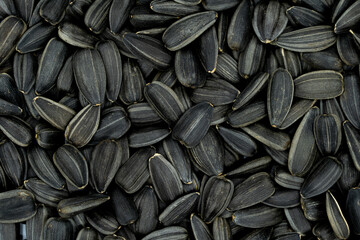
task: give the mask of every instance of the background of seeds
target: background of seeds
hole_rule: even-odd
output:
[[[0,163],[0,239],[18,239],[19,223],[26,223],[26,239],[195,239],[199,240],[252,239],[357,239],[360,232],[360,189],[356,188],[360,180],[360,116],[359,43],[360,1],[342,0],[261,1],[253,0],[154,0],[0,0],[0,128],[1,132]]]

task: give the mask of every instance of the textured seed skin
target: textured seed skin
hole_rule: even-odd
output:
[[[332,228],[336,236],[341,239],[345,239],[349,237],[350,235],[350,230],[347,222],[336,199],[330,191],[327,191],[326,196],[326,210],[329,221]]]
[[[346,201],[346,210],[349,217],[349,222],[352,228],[351,229],[357,236],[358,234],[359,236],[360,232],[359,222],[355,220],[358,218],[360,213],[358,207],[358,202],[360,197],[360,193],[359,188],[354,188],[349,190]]]
[[[54,239],[61,240],[70,239],[75,237],[75,231],[74,227],[70,221],[66,219],[51,217],[46,222],[43,231],[43,239]]]
[[[91,49],[95,47],[95,44],[98,39],[98,38],[90,34],[85,30],[76,25],[69,22],[64,22],[59,25],[58,30],[58,34],[59,38],[70,45],[82,48],[91,48]]]
[[[331,114],[327,115],[322,115],[317,117],[314,121],[314,134],[317,145],[320,152],[324,155],[335,155],[340,146],[342,137],[341,132],[341,124],[340,119],[336,116],[338,115]]]
[[[188,238],[188,233],[186,229],[182,227],[176,226],[172,226],[170,227],[166,227],[159,230],[154,231],[151,233],[145,236],[142,240],[149,240],[162,239],[166,238],[170,236],[173,238],[181,240],[184,240]]]
[[[213,111],[213,107],[211,104],[204,102],[197,104],[186,111],[177,122],[173,129],[172,136],[183,144],[189,148],[193,147],[200,143],[201,139],[205,136],[210,126],[210,122],[212,117]]]
[[[360,135],[358,130],[348,121],[347,120],[343,123],[343,127],[345,134],[346,140],[350,155],[357,170],[359,170],[360,169],[359,154],[360,145],[359,138]]]
[[[359,21],[359,16],[356,14],[360,6],[358,2],[355,2],[347,8],[345,12],[342,13],[338,19],[335,24],[334,31],[337,34],[343,33],[347,31],[348,30]]]
[[[26,235],[29,240],[41,239],[45,223],[50,216],[52,215],[51,212],[50,208],[46,207],[46,206],[42,204],[38,206],[36,215],[32,218],[26,221]]]
[[[84,18],[84,22],[87,27],[93,32],[97,34],[101,33],[104,29],[106,25],[108,17],[110,6],[112,1],[110,0],[100,1],[102,0],[96,0],[91,4],[89,8],[86,12]]]
[[[340,97],[340,105],[343,112],[347,119],[348,120],[358,129],[360,129],[360,123],[359,125],[360,115],[360,105],[358,105],[360,97],[360,91],[359,76],[355,74],[349,74],[344,76],[344,92]]]
[[[51,25],[55,25],[57,24],[64,18],[65,14],[65,10],[67,6],[70,3],[66,0],[55,1],[53,0],[44,0],[39,10],[39,14],[45,21],[50,23]]]
[[[198,240],[202,239],[207,240],[213,239],[212,235],[208,227],[204,221],[193,213],[190,217],[191,226],[195,239]]]
[[[119,33],[121,28],[125,22],[130,12],[130,10],[133,5],[133,1],[129,0],[124,1],[118,0],[113,0],[110,7],[109,12],[109,22],[110,30],[115,33]]]
[[[206,12],[192,14],[177,21],[171,25],[169,27],[164,33],[162,37],[163,42],[165,43],[165,47],[171,51],[175,51],[180,49],[191,43],[205,31],[214,24],[217,18],[217,13],[213,11],[204,11]]]

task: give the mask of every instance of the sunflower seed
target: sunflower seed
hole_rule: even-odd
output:
[[[65,10],[69,3],[69,1],[65,0],[56,1],[52,0],[45,0],[42,4],[39,11],[39,15],[47,22],[48,22],[53,25],[57,25],[60,21],[61,22],[65,15]]]
[[[290,140],[291,142],[289,135],[283,132],[275,131],[268,128],[263,125],[258,123],[254,123],[254,124],[244,127],[241,129],[249,135],[262,143],[267,146],[275,149],[276,150],[283,151],[289,148],[290,146]]]
[[[149,166],[150,176],[154,186],[155,191],[159,199],[164,202],[170,202],[177,198],[183,193],[183,187],[179,176],[175,168],[160,154],[156,154],[149,159]]]
[[[352,3],[352,1],[348,0],[341,0],[337,2],[338,3],[334,5],[334,7],[331,20],[332,23],[335,23],[337,20]]]
[[[90,163],[90,173],[95,190],[100,193],[104,193],[107,189],[124,160],[127,160],[129,157],[129,150],[128,143],[126,138],[121,138],[118,142],[113,140],[104,140],[95,146],[92,152],[92,157]]]
[[[201,103],[197,104],[192,107],[185,112],[177,122],[173,129],[173,133],[172,134],[173,138],[178,140],[187,147],[190,148],[195,146],[199,144],[206,134],[209,128],[213,112],[213,106],[205,101]]]
[[[207,175],[211,176],[214,175],[219,175],[223,173],[224,167],[224,147],[219,135],[213,128],[210,128],[204,137],[197,146],[189,149],[192,157],[191,159],[193,164],[201,171]]]
[[[247,162],[242,165],[239,167],[231,171],[226,174],[228,176],[232,176],[253,174],[260,171],[264,170],[269,166],[271,161],[271,157],[269,156],[265,156]]]
[[[213,222],[212,232],[214,240],[228,240],[232,239],[231,229],[230,228],[229,224],[226,219],[225,219],[221,217],[217,217]]]
[[[290,148],[288,160],[288,166],[290,173],[296,176],[300,177],[305,175],[310,169],[313,164],[314,160],[316,159],[318,150],[317,151],[316,143],[313,131],[314,120],[319,113],[319,109],[313,106],[303,118],[294,135]]]
[[[17,11],[16,6],[14,1],[8,0],[3,0],[1,1],[0,10],[0,14],[1,16],[8,15],[16,15]]]
[[[1,21],[0,28],[0,42],[4,43],[0,46],[0,65],[2,64],[11,56],[15,49],[15,47],[21,36],[26,30],[26,23],[21,19],[15,16],[9,16],[5,18],[5,19]]]
[[[334,157],[325,157],[314,166],[312,171],[309,174],[302,185],[300,193],[303,198],[310,198],[321,194],[325,192],[333,185],[335,184],[340,177],[342,173],[342,164]]]
[[[159,216],[159,221],[165,226],[174,225],[179,223],[188,216],[190,215],[190,214],[194,209],[197,204],[200,194],[201,193],[195,192],[182,196],[167,206]]]
[[[52,217],[47,220],[43,229],[43,231],[42,235],[43,239],[47,239],[62,240],[71,239],[75,237],[75,230],[73,225],[71,221],[66,219]]]
[[[63,190],[58,190],[51,187],[47,184],[41,180],[36,178],[31,178],[24,181],[24,185],[27,190],[31,191],[34,195],[36,200],[46,205],[47,206],[56,207],[59,201],[60,201],[69,197],[69,193],[67,191]]]
[[[146,83],[144,79],[138,64],[137,63],[137,62],[131,59],[128,59],[123,62],[123,79],[122,84],[120,90],[120,96],[121,101],[127,105],[133,104],[134,103],[141,102],[143,99],[143,90],[145,86]]]
[[[288,19],[285,13],[285,8],[280,2],[276,1],[269,1],[268,3],[264,2],[257,4],[254,10],[254,16],[252,19],[252,25],[255,33],[261,42],[266,43],[270,43],[276,39],[284,30],[287,24]]]
[[[341,239],[347,239],[350,235],[350,230],[347,222],[336,199],[330,191],[327,191],[326,196],[326,210],[329,221],[332,228],[336,236]]]
[[[206,12],[197,13],[189,15],[177,21],[168,27],[168,28],[164,33],[162,39],[165,45],[165,47],[172,51],[178,50],[186,46],[192,42],[209,28],[214,24],[218,16],[216,12],[212,11],[204,11]],[[193,27],[192,24],[196,24]]]
[[[239,83],[241,79],[240,78],[238,71],[238,65],[235,59],[234,59],[228,54],[224,52],[218,55],[218,59],[215,73],[219,75],[223,78],[229,82],[233,84]]]
[[[0,193],[0,223],[15,223],[22,222],[28,220],[36,215],[37,209],[35,204],[35,200],[34,196],[30,191],[18,189],[19,190],[13,190],[7,191]]]
[[[87,212],[86,215],[86,220],[90,225],[92,227],[102,234],[107,235],[114,234],[117,230],[121,228],[120,224],[117,221],[113,212],[106,208],[103,209],[101,205],[100,207],[95,210]]]
[[[207,79],[205,84],[203,87],[194,89],[192,93],[191,100],[195,103],[205,102],[209,102],[216,106],[226,105],[232,103],[240,93],[238,89],[228,82],[224,80],[220,79]]]
[[[176,226],[172,226],[170,227],[166,227],[159,230],[154,231],[142,238],[142,240],[159,240],[169,238],[169,237],[180,240],[184,240],[188,239],[188,233],[186,229],[182,227]]]
[[[75,116],[76,112],[72,109],[64,105],[47,98],[40,96],[38,96],[33,99],[33,104],[35,108],[42,118],[48,122],[53,126],[60,130],[65,130],[66,127],[72,118]]]
[[[139,215],[132,197],[124,193],[120,188],[116,187],[114,187],[111,192],[110,197],[111,195],[111,203],[113,208],[112,211],[116,213],[115,214],[117,220],[119,224],[123,226],[128,225],[133,223],[137,220]]]
[[[292,31],[281,34],[274,42],[275,45],[291,51],[298,52],[316,52],[327,49],[336,43],[336,37],[331,26],[323,25],[318,25],[316,26],[308,27],[297,30]]]
[[[313,235],[321,239],[333,239],[338,240],[338,239],[331,228],[331,227],[328,222],[323,222],[315,225],[312,230]]]
[[[292,175],[286,171],[280,168],[275,171],[275,182],[279,184],[281,186],[287,188],[296,190],[300,190],[301,186],[304,181],[304,179],[300,177],[297,177]]]
[[[270,197],[263,201],[262,203],[269,206],[279,208],[288,208],[295,207],[299,205],[300,205],[300,196],[299,191],[295,190],[291,190],[283,188],[276,188],[275,193]]]
[[[174,1],[154,0],[155,1],[151,1],[150,6],[151,10],[158,13],[175,16],[184,16],[201,11],[201,7],[197,5],[185,5]]]
[[[258,205],[244,209],[236,211],[233,215],[232,219],[235,224],[238,225],[249,228],[261,228],[265,227],[272,226],[281,222],[283,218],[283,215],[281,210],[277,208],[270,207],[262,204],[258,204]]]
[[[251,231],[251,232],[245,235],[242,239],[243,240],[249,240],[254,239],[263,240],[270,239],[270,238],[272,234],[272,228],[262,228],[260,229]]]
[[[81,229],[78,233],[76,239],[79,240],[89,240],[87,239],[96,240],[100,240],[101,238],[99,234],[93,229],[89,227],[88,227]]]
[[[346,192],[350,190],[352,188],[358,185],[358,183],[360,179],[360,173],[356,168],[352,160],[350,155],[347,153],[342,153],[337,156],[343,165],[343,172],[340,178],[337,183],[342,192]]]
[[[157,124],[158,123],[162,122],[162,120],[156,112],[152,109],[148,103],[142,102],[144,103],[138,103],[131,105],[127,108],[127,112],[130,120],[132,124],[140,126]]]
[[[148,36],[131,33],[126,33],[124,36],[123,41],[125,45],[134,56],[145,61],[155,68],[159,70],[165,70],[170,67],[170,62],[172,61],[172,57],[170,53],[163,45],[160,41],[154,38]]]
[[[33,86],[35,82],[34,68],[36,64],[35,59],[32,54],[23,54],[15,53],[14,57],[13,68],[14,66],[13,72],[14,70],[14,79],[17,87],[19,91],[25,94],[28,94]]]
[[[193,213],[190,217],[191,226],[194,236],[195,240],[209,240],[213,239],[213,237],[208,227],[205,222],[204,222],[197,216]]]
[[[360,105],[358,105],[358,104],[360,100],[360,86],[359,82],[360,80],[358,75],[352,73],[344,76],[344,92],[340,97],[340,102],[341,108],[344,113],[346,117],[351,123],[355,127],[360,130],[360,123],[359,125],[360,117]]]
[[[17,145],[23,147],[27,147],[32,141],[32,130],[31,128],[26,122],[19,118],[8,116],[10,117],[0,117],[0,130],[13,142]]]
[[[147,84],[144,90],[144,95],[147,101],[150,105],[163,120],[169,124],[176,123],[185,110],[182,104],[176,94],[171,88],[160,82],[152,82],[154,83]]]
[[[228,207],[230,210],[234,211],[250,207],[255,205],[265,200],[274,194],[275,190],[275,187],[268,174],[264,172],[260,172],[252,175],[243,182],[237,185],[235,188],[233,197]]]
[[[89,173],[87,161],[80,151],[75,147],[69,144],[65,144],[56,150],[53,156],[53,160],[55,165],[66,180],[68,181],[79,189],[83,189],[87,186],[89,177]]]
[[[1,144],[0,147],[0,163],[4,171],[12,183],[17,187],[23,186],[22,185],[26,175],[26,160],[27,162],[26,156],[25,156],[23,151],[17,147],[16,147],[14,143],[10,141],[5,141],[5,143]]]
[[[341,123],[339,118],[336,115],[331,114],[327,115],[321,115],[317,116],[314,120],[314,134],[317,145],[320,152],[324,155],[335,155],[340,146],[341,142]]]
[[[337,34],[344,33],[357,23],[360,19],[357,13],[359,9],[360,6],[358,2],[354,2],[342,13],[338,19],[335,24],[334,31]]]
[[[96,132],[99,125],[100,119],[100,106],[94,106],[88,105],[75,115],[68,124],[65,130],[65,139],[76,147],[80,148],[86,145],[91,139]]]
[[[303,27],[309,27],[324,24],[326,21],[325,16],[320,13],[311,9],[305,7],[297,6],[293,6],[285,11],[289,19],[297,25],[299,25]]]
[[[39,178],[50,186],[54,188],[59,190],[63,189],[65,184],[65,180],[61,175],[56,169],[52,162],[48,153],[43,149],[35,145],[31,146],[33,147],[28,148],[28,158],[30,165],[31,166],[33,170]]]
[[[314,68],[319,70],[324,69],[328,70],[341,71],[343,68],[343,64],[340,57],[339,56],[337,51],[333,51],[336,49],[331,48],[329,49],[318,52],[302,53],[301,56],[302,60],[303,60]]]
[[[70,217],[82,212],[88,211],[95,208],[109,200],[110,200],[110,197],[106,195],[100,194],[89,194],[89,195],[77,197],[68,198],[60,201],[57,206],[57,208],[58,212],[61,217],[66,218]]]
[[[323,196],[320,196],[320,198],[312,198],[306,199],[302,198],[300,199],[301,203],[301,208],[303,209],[305,218],[311,221],[317,221],[326,218],[325,205],[324,201]]]
[[[316,100],[301,99],[295,100],[294,98],[294,101],[287,115],[282,123],[279,127],[279,129],[283,130],[291,126],[299,119],[305,115],[314,105],[316,102]]]
[[[349,222],[351,227],[352,227],[351,230],[354,234],[359,235],[360,233],[360,226],[358,221],[357,220],[360,215],[360,210],[359,212],[358,204],[360,197],[360,189],[358,188],[352,188],[354,189],[350,189],[347,195],[346,204],[346,209]]]
[[[266,85],[270,75],[267,73],[259,73],[251,79],[245,88],[239,95],[236,99],[232,108],[234,110],[236,110],[240,108],[250,102]]]
[[[70,45],[82,48],[94,48],[96,42],[97,42],[98,38],[94,36],[89,33],[84,29],[72,23],[65,21],[60,24],[58,28],[58,34],[59,38]]]
[[[73,57],[73,67],[76,83],[78,87],[81,92],[85,97],[87,101],[94,105],[98,105],[103,104],[105,98],[106,86],[106,73],[104,63],[99,52],[96,50],[86,49],[78,50]]]
[[[264,62],[266,51],[265,45],[260,42],[256,36],[252,36],[246,47],[243,52],[241,52],[239,56],[238,67],[238,71],[240,75],[241,76],[246,79],[255,76],[258,71],[261,70],[262,66]]]
[[[42,204],[38,206],[36,215],[32,218],[26,221],[26,236],[28,240],[31,240],[42,239],[42,234],[45,224],[46,221],[52,216],[52,212],[51,209]]]
[[[130,24],[134,27],[139,29],[140,28],[162,27],[166,27],[178,19],[178,17],[161,14],[157,14],[149,8],[150,3],[151,1],[147,2],[147,6],[143,5],[139,6],[135,6],[130,12]]]
[[[359,170],[360,168],[360,161],[359,163],[360,158],[359,155],[360,143],[359,138],[360,140],[360,134],[357,128],[356,130],[355,128],[350,122],[346,120],[343,124],[343,128],[345,133],[346,141],[349,151],[350,155],[352,159],[356,169]]]
[[[143,128],[137,129],[135,129],[130,133],[128,137],[129,141],[129,146],[132,148],[138,148],[151,145],[161,141],[171,134],[171,133],[170,129],[160,126],[154,126],[150,127]]]
[[[108,17],[110,6],[112,2],[111,0],[101,1],[103,0],[95,0],[90,6],[86,12],[86,13],[84,17],[84,22],[87,27],[93,32],[97,34],[101,33],[104,29],[106,25]]]
[[[134,2],[130,0],[123,1],[119,0],[113,0],[110,7],[109,12],[109,26],[111,31],[115,33],[119,33],[127,18],[128,18],[129,14]]]

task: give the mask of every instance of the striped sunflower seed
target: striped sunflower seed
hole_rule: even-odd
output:
[[[0,223],[17,223],[25,221],[30,219],[36,214],[37,210],[35,202],[35,197],[31,192],[27,190],[18,189],[14,190],[7,191],[0,193]]]
[[[235,59],[228,54],[224,52],[218,55],[218,59],[215,73],[219,75],[223,78],[229,82],[233,84],[239,83],[241,81],[240,76],[238,72],[238,64]]]
[[[228,0],[224,1],[214,0],[204,0],[203,3],[204,8],[208,10],[221,11],[229,9],[234,7],[241,1],[237,0]]]
[[[306,7],[298,6],[292,6],[286,10],[286,13],[290,21],[295,23],[300,26],[304,27],[308,27],[325,24],[326,20],[324,16],[324,15],[318,12]]]
[[[330,225],[332,228],[336,236],[341,239],[347,239],[350,235],[350,231],[349,226],[346,220],[338,203],[333,194],[329,191],[327,191],[326,194],[326,211],[329,221]]]
[[[262,203],[268,206],[279,208],[288,208],[295,207],[299,205],[300,205],[300,196],[299,191],[282,188],[276,188],[275,193],[270,197],[263,201]]]
[[[78,232],[76,239],[79,240],[86,240],[90,239],[95,240],[100,240],[101,238],[99,234],[93,229],[89,227],[86,227],[82,229]]]
[[[218,217],[213,221],[212,232],[212,233],[214,240],[228,240],[232,239],[232,236],[230,226],[228,222],[225,218],[219,217]]]
[[[87,212],[85,217],[87,222],[92,227],[102,234],[107,235],[113,234],[122,227],[120,225],[117,221],[113,212],[108,209],[110,208],[102,208],[102,206],[100,206],[100,207],[92,211]]]
[[[252,124],[266,117],[267,115],[266,109],[266,105],[264,101],[256,101],[254,102],[249,104],[242,107],[235,111],[230,112],[228,115],[227,121],[231,126],[235,128],[239,128],[247,126]]]
[[[132,148],[138,148],[152,145],[161,141],[171,134],[171,130],[162,126],[150,126],[152,127],[147,127],[138,129],[134,129],[129,135],[128,138],[129,142],[129,146]]]
[[[112,2],[111,0],[104,0],[106,1],[99,0],[95,0],[90,6],[86,12],[84,17],[84,21],[85,25],[89,28],[89,30],[97,34],[101,33],[104,29],[107,23],[110,6]]]
[[[75,87],[74,83],[75,83],[73,71],[72,60],[72,54],[71,56],[67,58],[58,75],[56,83],[56,87],[60,90],[66,92],[72,92],[73,88]]]
[[[38,96],[33,99],[33,104],[35,108],[42,118],[48,122],[53,126],[60,130],[65,130],[66,127],[72,118],[75,116],[76,112],[72,109],[64,105],[47,98],[40,96]]]
[[[296,176],[300,177],[305,175],[310,169],[314,161],[317,157],[318,150],[317,150],[315,137],[313,132],[314,120],[319,114],[319,109],[316,107],[314,107],[306,113],[299,125],[294,135],[290,148],[288,160],[288,166],[290,173]]]
[[[134,1],[128,0],[124,1],[120,0],[113,0],[110,7],[109,12],[109,27],[111,31],[115,33],[119,33],[121,29],[129,15],[130,11],[130,10],[133,6]]]
[[[139,126],[151,125],[155,124],[163,122],[162,121],[162,120],[156,112],[152,109],[148,103],[144,102],[140,103],[138,103],[128,106],[127,111],[131,124]]]
[[[135,232],[144,235],[148,234],[156,229],[158,222],[158,215],[159,217],[158,208],[158,201],[154,189],[150,186],[145,186],[140,192],[135,195],[134,200],[136,206],[139,213],[139,218],[131,225]]]
[[[303,198],[310,198],[321,194],[327,191],[331,186],[335,184],[340,177],[342,173],[342,164],[334,157],[325,157],[314,166],[313,169],[305,179],[303,183],[301,188],[300,193]]]
[[[34,68],[36,64],[35,61],[35,57],[31,54],[23,54],[15,53],[14,58],[13,65],[13,69],[14,79],[17,87],[19,91],[25,94],[28,94],[33,86],[35,82],[35,74]]]
[[[178,197],[183,194],[183,187],[179,176],[175,168],[160,154],[156,153],[149,160],[149,166],[150,176],[156,193],[159,199],[164,202],[170,202],[174,200]]]
[[[279,68],[273,73],[271,78],[268,84],[267,97],[267,108],[270,124],[274,127],[281,126],[289,112],[292,104],[294,92],[294,82],[290,74],[287,70]]]
[[[159,240],[164,239],[169,237],[180,240],[184,240],[188,239],[188,233],[186,229],[182,227],[178,226],[173,226],[169,227],[166,227],[159,230],[154,231],[142,238],[142,240]]]
[[[53,160],[55,165],[64,178],[73,185],[80,189],[84,189],[88,183],[89,175],[88,164],[85,158],[79,150],[74,146],[69,144],[65,144],[56,150],[53,156]]]
[[[166,27],[178,19],[178,17],[161,14],[158,14],[153,11],[149,8],[149,5],[151,1],[147,1],[146,5],[142,5],[136,6],[130,10],[130,24],[134,27],[139,29],[155,27]]]
[[[234,191],[234,185],[232,181],[222,176],[214,176],[209,178],[204,187],[201,191],[200,200],[200,214],[203,220],[207,223],[213,222],[215,218],[219,216],[228,206],[232,198]]]
[[[349,151],[350,155],[352,159],[356,169],[359,170],[360,168],[359,155],[360,143],[359,138],[360,140],[360,134],[358,130],[348,121],[346,120],[343,124],[343,128],[345,133],[346,141]]]
[[[339,96],[343,93],[344,89],[343,84],[343,77],[340,73],[330,70],[321,70],[319,71],[315,71],[304,74],[294,79],[295,89],[294,96],[307,99],[330,99]]]
[[[214,73],[216,70],[217,61],[218,57],[218,45],[217,34],[215,26],[212,26],[203,33],[199,38],[199,57],[203,67],[208,73]]]
[[[318,197],[306,199],[302,198],[300,200],[302,209],[306,218],[307,219],[311,221],[318,221],[326,218],[325,202],[324,201],[323,196]]]
[[[357,13],[360,7],[360,5],[358,2],[354,2],[340,15],[338,19],[335,23],[334,32],[337,34],[343,33],[347,31],[359,21],[360,19]]]
[[[9,16],[7,17],[1,21],[0,28],[0,42],[5,43],[1,45],[0,50],[0,65],[2,64],[11,56],[15,49],[15,47],[21,36],[26,30],[27,28],[26,23],[21,19],[15,16]]]
[[[343,165],[343,172],[340,178],[337,183],[340,189],[344,192],[349,191],[351,188],[356,187],[360,179],[360,173],[356,168],[351,158],[350,154],[346,153],[342,153],[337,156]]]
[[[100,205],[110,200],[110,197],[106,195],[100,194],[89,194],[89,195],[77,197],[68,198],[60,201],[57,206],[57,210],[59,214],[62,218],[67,218],[75,215],[82,212],[88,211],[95,208]]]
[[[270,163],[272,159],[270,156],[266,156],[251,160],[243,164],[239,167],[231,171],[226,174],[228,176],[238,176],[244,175],[253,174],[260,171],[267,169],[270,165]]]
[[[79,148],[85,146],[91,139],[96,132],[99,125],[100,119],[100,106],[96,106],[88,105],[75,115],[72,119],[67,126],[65,130],[65,139],[70,143]]]
[[[69,197],[69,193],[65,190],[64,189],[60,190],[58,190],[50,186],[46,183],[39,179],[35,178],[32,178],[25,180],[24,183],[25,188],[33,193],[37,201],[46,205],[46,206],[57,207],[58,202]]]
[[[24,179],[25,181],[26,174],[26,170],[27,160],[26,156],[25,151],[21,151],[23,150],[17,147],[16,147],[14,143],[10,141],[5,141],[5,143],[1,144],[0,147],[0,164],[2,167],[4,171],[12,183],[17,187],[18,187],[22,186]]]
[[[178,140],[188,148],[194,147],[199,144],[206,134],[210,126],[212,116],[213,112],[213,106],[207,102],[203,102],[193,106],[184,113],[177,122],[173,129],[172,135],[174,139]]]
[[[192,42],[196,39],[209,28],[214,24],[218,16],[216,12],[212,11],[204,11],[206,12],[197,13],[189,15],[177,21],[168,27],[164,33],[162,39],[164,43],[166,48],[167,48],[171,51],[175,51],[180,49],[186,46]]]
[[[342,34],[337,37],[337,51],[342,61],[347,65],[351,66],[358,65],[360,62],[360,56],[358,52],[358,45],[356,41],[351,35],[352,34]]]
[[[258,3],[254,9],[254,15],[252,19],[252,25],[255,33],[261,42],[266,43],[270,43],[274,41],[284,30],[286,26],[288,21],[288,17],[286,15],[285,7],[281,3],[277,1],[270,1],[266,2]]]
[[[264,172],[260,172],[248,177],[245,181],[235,186],[234,194],[228,207],[231,211],[235,211],[253,206],[263,201],[272,196],[275,192],[275,188],[273,183],[268,174]]]
[[[184,16],[192,14],[201,11],[201,7],[198,5],[186,5],[172,1],[155,0],[150,2],[150,7],[154,12],[173,16]]]
[[[233,222],[237,225],[249,228],[260,228],[272,226],[277,224],[281,222],[283,218],[283,214],[281,210],[282,209],[267,206],[262,204],[259,204],[252,207],[246,208],[235,212],[232,217]]]
[[[48,149],[52,149],[60,147],[64,142],[64,136],[62,131],[55,129],[44,124],[37,124],[35,128],[35,138],[38,145],[43,148]]]
[[[303,53],[301,55],[301,59],[303,60],[314,68],[319,70],[324,69],[328,70],[341,71],[343,68],[343,63],[339,56],[337,51],[336,51],[332,48],[317,52]]]
[[[359,235],[360,233],[360,225],[358,221],[356,220],[359,218],[360,214],[359,207],[358,209],[358,204],[360,197],[360,189],[358,188],[352,188],[354,189],[350,189],[347,195],[346,204],[346,210],[348,218],[351,228],[351,230],[354,234]]]
[[[54,1],[52,0],[44,0],[39,10],[39,14],[45,21],[50,23],[52,25],[57,25],[65,16],[65,10],[69,3],[67,0]]]
[[[280,168],[275,170],[275,177],[274,179],[276,183],[283,187],[296,190],[300,190],[301,186],[304,181],[304,179],[300,177],[294,176],[289,173],[283,169]]]
[[[281,34],[274,43],[276,46],[281,47],[288,50],[296,52],[316,52],[327,49],[336,43],[336,36],[331,26],[323,25],[318,25],[316,26],[308,27],[288,32]]]
[[[360,100],[360,85],[359,80],[360,82],[359,76],[356,74],[351,73],[349,74],[344,76],[344,91],[342,95],[340,97],[340,105],[342,110],[346,117],[346,119],[350,121],[352,125],[358,129],[360,129],[360,123],[359,125],[360,117],[360,105],[358,105],[358,104]]]
[[[198,216],[193,213],[192,215],[191,213],[190,219],[192,231],[194,235],[195,240],[209,240],[213,239],[213,237],[208,227],[205,222],[202,221]]]
[[[73,225],[71,221],[67,219],[66,219],[51,217],[46,222],[43,231],[42,235],[43,239],[44,239],[65,240],[75,238],[75,230]]]
[[[307,235],[307,233],[311,231],[311,226],[310,222],[306,219],[302,210],[300,207],[296,207],[292,208],[288,208],[284,209],[284,212],[287,219],[291,227],[299,234],[303,236]]]
[[[135,204],[131,196],[124,193],[120,188],[116,187],[114,187],[111,192],[110,194],[112,207],[112,211],[115,212],[116,219],[121,226],[125,226],[133,223],[138,219],[139,215]]]
[[[110,140],[104,140],[95,146],[92,152],[92,156],[89,164],[90,170],[90,174],[95,190],[100,193],[104,193],[112,181],[122,163],[129,158],[129,150],[127,138],[123,138],[118,141]]]
[[[52,212],[50,208],[46,206],[42,204],[38,206],[36,215],[32,218],[26,221],[26,235],[27,239],[31,240],[42,239],[42,234],[46,221],[52,216]]]
[[[58,30],[58,34],[59,38],[70,45],[77,47],[84,48],[94,48],[96,42],[97,42],[98,38],[93,35],[89,33],[84,29],[70,22],[66,21],[64,21],[59,25]],[[79,1],[75,1],[75,3],[77,2]]]

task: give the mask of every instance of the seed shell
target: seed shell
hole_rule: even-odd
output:
[[[149,127],[141,128],[135,130],[135,129],[129,134],[128,138],[129,142],[129,146],[132,148],[139,148],[152,145],[164,139],[171,134],[171,130],[167,128],[160,126],[153,126]]]
[[[184,47],[192,42],[214,24],[218,16],[216,12],[212,11],[204,11],[206,12],[197,13],[189,15],[177,21],[168,27],[164,33],[162,39],[164,43],[166,48],[167,48],[171,51],[175,51],[180,49]]]
[[[87,222],[89,223],[91,227],[92,227],[102,234],[107,235],[113,234],[118,230],[121,228],[121,227],[117,221],[113,212],[112,212],[107,208],[102,208],[102,206],[101,206],[95,210],[87,212],[85,217]]]
[[[78,232],[77,237],[76,239],[79,240],[89,240],[87,239],[99,240],[101,239],[100,235],[93,229],[89,227],[84,227],[86,228],[83,228]]]
[[[154,12],[168,15],[177,16],[184,16],[192,14],[201,11],[201,7],[198,5],[187,5],[179,3],[175,1],[154,0],[150,2],[150,7]]]
[[[26,221],[26,236],[28,240],[33,240],[40,239],[42,238],[42,234],[45,224],[46,221],[51,217],[52,213],[51,209],[42,204],[38,206],[36,215],[32,218]],[[10,239],[12,238],[8,238],[6,239]]]
[[[332,228],[336,236],[341,239],[347,239],[350,235],[350,231],[349,226],[346,220],[338,203],[333,194],[329,191],[327,191],[326,194],[326,210],[329,221]]]
[[[195,240],[209,240],[213,239],[213,237],[208,227],[205,222],[201,220],[198,216],[193,213],[190,217],[191,226],[194,236]]]
[[[69,3],[67,0],[61,0],[57,1],[49,0],[44,0],[39,10],[39,14],[45,21],[50,23],[52,25],[57,25],[64,18],[65,14],[65,10]]]
[[[109,26],[111,31],[115,33],[119,33],[121,29],[129,15],[130,11],[130,10],[133,6],[134,1],[128,0],[124,1],[120,0],[113,0],[110,7],[109,12]]]
[[[73,223],[69,220],[67,219],[51,217],[46,222],[42,233],[43,239],[49,239],[60,240],[71,239],[75,237],[75,231]]]
[[[300,207],[296,207],[294,208],[290,208],[284,209],[285,215],[290,225],[298,234],[303,235],[301,236],[307,235],[307,233],[311,231],[311,226],[310,222],[306,219],[302,210]]]
[[[65,21],[60,24],[58,28],[58,34],[59,38],[70,45],[77,47],[84,48],[90,48],[90,49],[94,48],[95,44],[98,40],[98,38],[93,35],[92,35],[84,29],[70,22]],[[75,1],[75,3],[77,2],[79,1]]]
[[[114,187],[111,192],[110,194],[112,207],[112,211],[115,212],[116,219],[121,226],[123,226],[131,224],[135,222],[138,218],[139,214],[136,208],[136,206],[131,196],[124,193],[120,188],[116,187]]]
[[[354,234],[359,235],[360,233],[360,225],[358,221],[357,220],[360,215],[360,210],[359,212],[358,204],[360,197],[360,189],[358,188],[354,188],[349,190],[346,201],[346,210],[348,218],[351,228],[351,230]]]
[[[340,97],[340,104],[342,111],[345,115],[346,119],[350,121],[352,125],[358,129],[360,129],[360,107],[359,103],[360,99],[360,85],[359,80],[360,82],[359,76],[355,74],[349,74],[344,76],[344,91],[342,95]]]
[[[93,32],[97,34],[101,33],[104,29],[106,25],[108,18],[110,6],[112,2],[111,0],[95,0],[90,6],[86,12],[84,18],[84,22],[87,27]]]
[[[360,20],[359,17],[359,15],[357,13],[360,7],[360,5],[358,2],[354,2],[342,13],[338,19],[335,24],[334,31],[337,34],[343,33],[350,29],[353,26]]]
[[[300,205],[300,196],[299,191],[282,188],[276,188],[275,193],[270,197],[263,201],[262,203],[269,206],[279,208],[288,208],[295,207],[299,205]]]
[[[224,52],[218,55],[218,58],[215,73],[219,75],[230,83],[235,84],[240,82],[240,76],[238,72],[238,64],[235,59],[228,54]]]
[[[359,159],[360,161],[359,155],[360,143],[359,138],[360,140],[360,134],[358,130],[348,121],[346,120],[343,124],[343,128],[345,133],[346,141],[349,151],[350,155],[352,159],[356,169],[359,170],[360,168],[360,164]]]
[[[159,230],[154,231],[142,238],[142,240],[159,240],[168,238],[170,236],[175,239],[181,240],[185,240],[188,239],[188,233],[186,229],[182,227],[178,226],[169,226],[171,227],[166,227]]]
[[[17,147],[16,147],[14,143],[10,141],[6,141],[0,145],[0,164],[2,167],[4,171],[12,183],[17,187],[23,186],[22,185],[24,180],[26,176],[26,170],[27,161],[25,152],[21,149]]]
[[[287,115],[282,123],[279,127],[279,129],[283,130],[293,125],[296,121],[302,117],[313,107],[316,102],[316,100],[301,99],[295,99],[294,98],[293,103]]]

